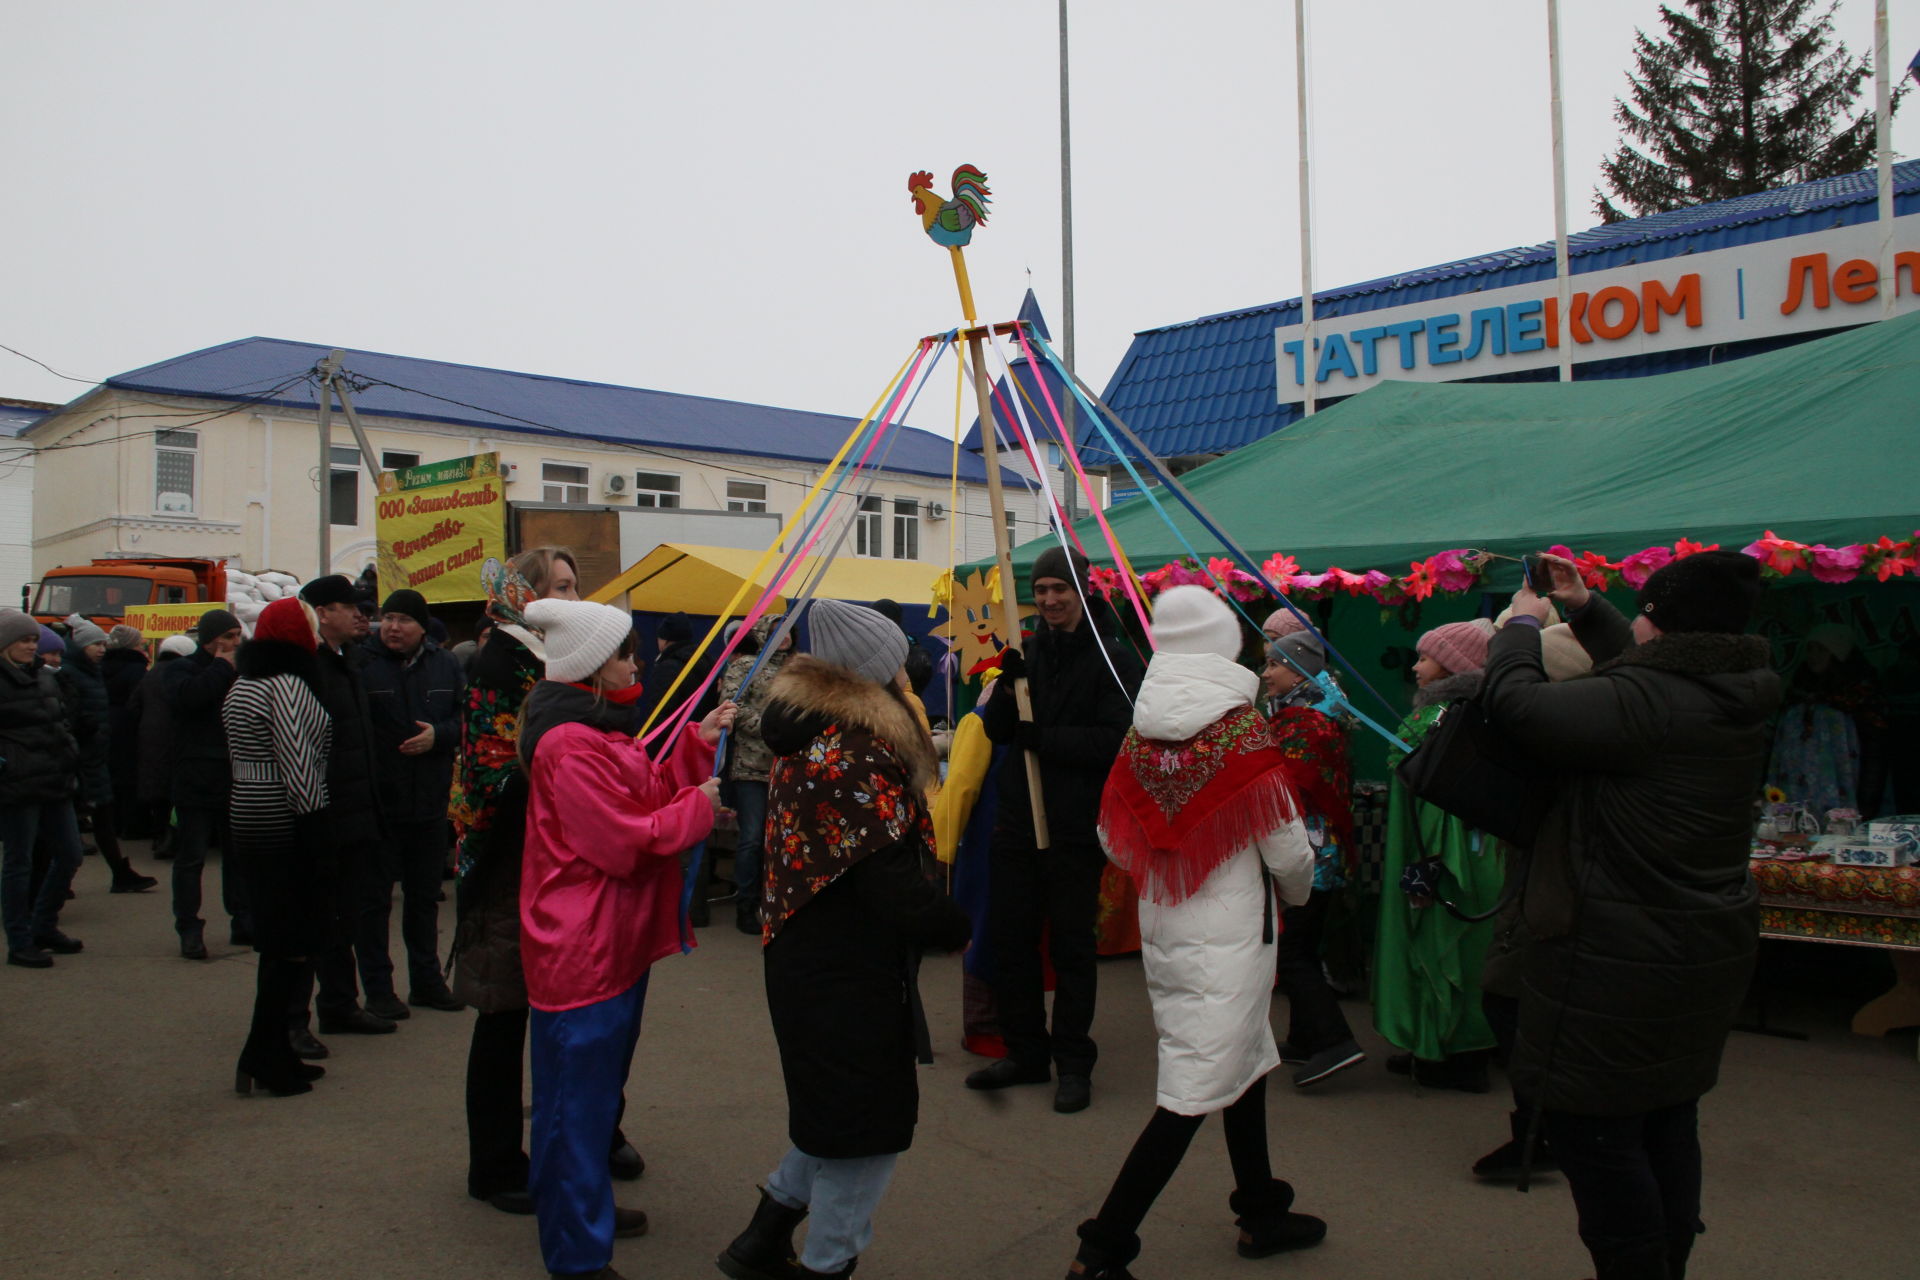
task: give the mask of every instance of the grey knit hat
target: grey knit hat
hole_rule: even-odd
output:
[[[1316,637],[1303,631],[1289,633],[1269,643],[1267,650],[1268,657],[1291,667],[1309,677],[1317,676],[1326,669],[1326,657],[1324,647]]]
[[[887,685],[903,667],[909,648],[907,637],[892,621],[871,609],[832,599],[815,599],[808,613],[810,652],[821,660],[847,669],[864,679]]]
[[[40,628],[36,620],[26,613],[16,610],[0,610],[0,650],[28,638],[38,639]]]
[[[107,635],[107,642],[110,650],[135,648],[141,646],[143,639],[142,633],[136,628],[126,624],[116,624]]]
[[[77,613],[68,616],[64,621],[69,628],[69,638],[73,645],[79,648],[84,648],[95,643],[106,643],[107,634],[96,624]]]

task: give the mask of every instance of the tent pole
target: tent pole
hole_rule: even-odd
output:
[[[1549,336],[1557,340],[1559,381],[1573,381],[1571,340],[1564,336],[1570,305],[1570,248],[1567,223],[1564,138],[1558,0],[1548,0],[1547,6],[1550,101],[1557,304],[1556,321],[1561,333]]]

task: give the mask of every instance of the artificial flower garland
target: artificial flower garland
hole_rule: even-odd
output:
[[[1183,557],[1140,576],[1140,585],[1149,597],[1177,585],[1200,585],[1248,604],[1282,593],[1292,599],[1319,599],[1341,593],[1368,597],[1388,606],[1428,599],[1436,593],[1457,594],[1476,588],[1496,557],[1483,550],[1463,548],[1442,551],[1411,564],[1408,573],[1397,577],[1376,569],[1357,574],[1334,566],[1320,573],[1303,573],[1294,557],[1275,553],[1262,566],[1262,577],[1255,577],[1225,557],[1210,557],[1204,568],[1193,557]],[[1883,536],[1876,541],[1835,548],[1783,539],[1770,530],[1742,551],[1760,562],[1764,578],[1783,579],[1803,570],[1823,583],[1846,583],[1870,575],[1881,582],[1920,571],[1920,532],[1902,542]],[[1562,544],[1547,549],[1575,563],[1589,589],[1606,590],[1620,585],[1638,591],[1654,571],[1680,558],[1720,547],[1682,538],[1670,547],[1658,544],[1614,562],[1594,550],[1577,554]],[[1118,570],[1096,567],[1090,573],[1092,586],[1110,601],[1124,587]]]

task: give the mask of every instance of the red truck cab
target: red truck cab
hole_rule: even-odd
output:
[[[226,597],[226,573],[223,560],[189,558],[95,558],[89,565],[55,567],[42,576],[29,612],[44,624],[59,621],[76,612],[109,629],[121,619],[128,608],[158,604],[222,603]]]

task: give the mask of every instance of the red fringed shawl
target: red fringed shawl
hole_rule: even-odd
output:
[[[1099,830],[1111,860],[1134,877],[1143,897],[1158,903],[1175,904],[1191,896],[1223,862],[1298,815],[1295,799],[1286,777],[1286,765],[1259,713],[1248,707],[1229,713],[1186,742],[1158,742],[1130,730],[1108,778],[1101,803]]]

